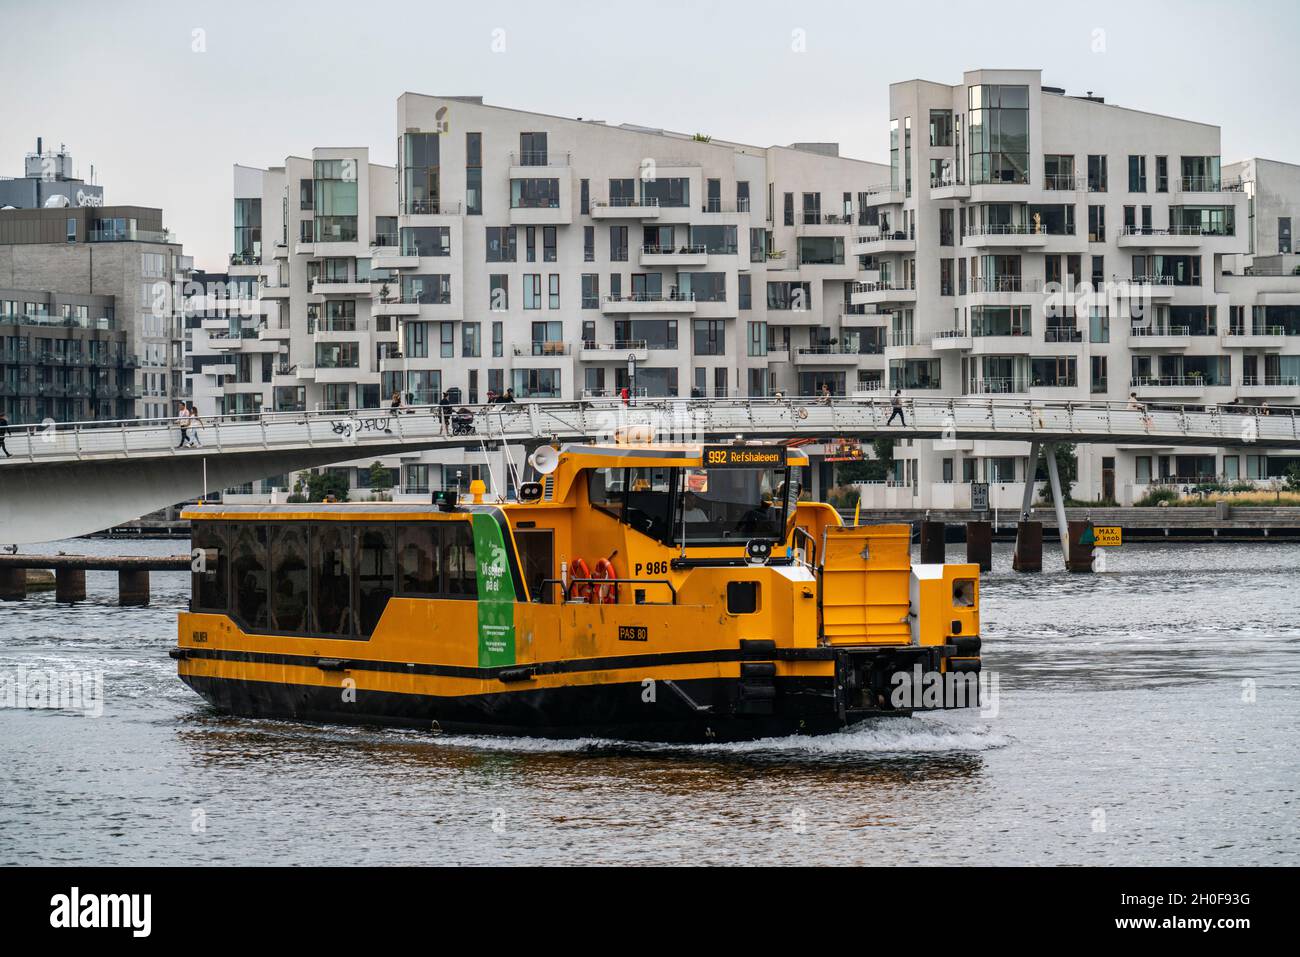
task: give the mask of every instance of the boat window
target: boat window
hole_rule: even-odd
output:
[[[714,468],[689,468],[684,470],[684,489],[674,526],[679,541],[684,535],[686,544],[739,544],[755,538],[780,541],[785,535],[786,489],[786,469]]]
[[[394,564],[394,530],[389,527],[375,526],[361,529],[358,540],[357,570],[359,605],[358,624],[361,637],[370,637],[393,593],[395,571]]]
[[[477,598],[476,567],[473,538],[470,524],[466,522],[451,522],[442,524],[443,558],[446,579],[445,592],[447,597]]]
[[[313,576],[312,587],[315,600],[315,632],[324,635],[351,637],[353,630],[351,608],[352,582],[352,535],[349,527],[327,522],[313,529]]]
[[[625,469],[621,468],[604,468],[589,470],[588,494],[590,503],[594,506],[610,513],[617,517],[621,514],[623,499],[624,484],[623,482]]]
[[[267,622],[267,574],[268,568],[266,527],[260,524],[236,523],[231,560],[232,582],[235,599],[235,614],[245,626],[255,629],[265,629]]]
[[[433,523],[399,527],[397,533],[397,559],[399,571],[399,590],[404,594],[434,595],[440,592],[440,555],[438,526]]]
[[[671,538],[672,510],[672,489],[675,470],[665,467],[652,468],[631,468],[626,470],[625,506],[623,520],[633,528],[661,541],[667,541]]]
[[[224,613],[228,610],[229,537],[231,533],[230,527],[221,523],[198,521],[192,525],[192,549],[200,554],[194,557],[192,564],[194,570],[192,593],[195,598],[195,611],[214,611]]]
[[[271,603],[272,629],[278,631],[305,631],[308,625],[310,574],[307,557],[308,553],[307,530],[306,526],[272,525],[270,531],[270,544],[272,595]]]

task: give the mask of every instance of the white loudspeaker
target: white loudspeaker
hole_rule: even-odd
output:
[[[542,475],[550,474],[555,471],[559,463],[559,453],[550,445],[540,447],[529,457],[529,462],[536,472]]]

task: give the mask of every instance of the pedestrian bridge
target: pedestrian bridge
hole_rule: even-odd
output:
[[[11,458],[0,458],[0,543],[27,544],[93,532],[205,493],[305,468],[434,449],[612,439],[618,436],[686,441],[823,438],[907,438],[945,442],[977,440],[1021,441],[1043,445],[1058,442],[1166,446],[1249,446],[1261,449],[1300,449],[1300,419],[1295,414],[1199,406],[1132,409],[1122,403],[1080,403],[972,397],[909,398],[905,403],[906,425],[890,421],[892,406],[888,398],[799,399],[639,399],[627,406],[617,400],[537,401],[466,407],[466,414],[446,422],[438,407],[417,407],[395,415],[387,410],[296,412],[206,418],[197,433],[200,448],[179,448],[180,432],[173,420],[102,421],[11,427],[6,439]]]

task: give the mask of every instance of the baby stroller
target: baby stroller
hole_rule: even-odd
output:
[[[473,421],[474,415],[468,408],[462,407],[454,412],[451,418],[453,435],[468,435],[475,434],[476,430]]]

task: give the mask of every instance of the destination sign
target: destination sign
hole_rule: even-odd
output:
[[[710,468],[758,468],[781,467],[785,465],[785,451],[784,447],[758,446],[708,446],[703,449],[703,464]]]

